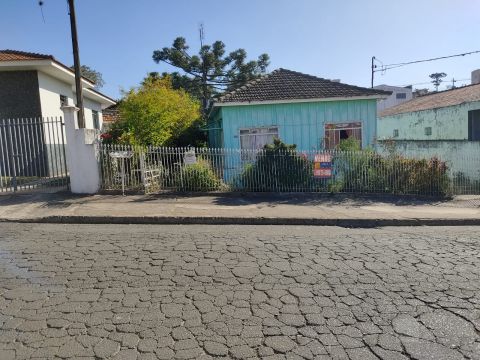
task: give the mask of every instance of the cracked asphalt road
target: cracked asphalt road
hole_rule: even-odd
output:
[[[480,242],[479,227],[351,229],[324,227],[240,226],[169,226],[4,224],[0,225],[0,359],[56,358],[175,359],[363,359],[480,359]]]

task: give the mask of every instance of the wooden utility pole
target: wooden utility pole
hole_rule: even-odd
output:
[[[77,32],[75,10],[74,4],[74,0],[68,0],[71,29],[72,42],[74,61],[75,80],[76,94],[76,98],[77,102],[76,105],[79,109],[78,114],[78,128],[85,128],[85,122],[83,102],[83,90],[81,82],[80,62],[78,45]]]

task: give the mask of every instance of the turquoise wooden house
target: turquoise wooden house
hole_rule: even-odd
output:
[[[352,137],[358,140],[363,147],[371,145],[376,137],[377,100],[386,98],[391,92],[349,85],[284,69],[278,69],[234,91],[228,93],[217,99],[213,106],[208,125],[209,147],[239,149],[258,149],[271,142],[276,137],[289,144],[296,144],[298,150],[318,150],[335,148],[341,140]]]

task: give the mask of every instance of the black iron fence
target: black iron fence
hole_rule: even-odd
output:
[[[62,118],[53,117],[49,118],[0,119],[0,192],[11,192],[27,190],[52,189],[64,188],[68,187],[68,175],[65,152],[66,143]]]
[[[383,193],[440,196],[447,196],[455,194],[480,194],[480,177],[475,175],[468,177],[452,171],[449,163],[436,157],[425,158],[407,157],[400,154],[380,154],[374,151],[338,151],[334,150],[306,151],[285,151],[268,149],[252,150],[201,148],[134,147],[129,146],[99,144],[100,163],[102,174],[102,190],[124,190],[149,192],[170,191],[196,191],[200,192],[221,191],[283,192]],[[480,174],[480,162],[465,158],[465,166],[470,168],[468,174]],[[479,165],[476,173],[470,167]],[[455,169],[460,168],[457,163]]]

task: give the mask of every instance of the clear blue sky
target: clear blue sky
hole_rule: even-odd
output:
[[[102,91],[115,98],[120,95],[120,90],[136,86],[149,71],[172,71],[167,65],[153,63],[151,58],[153,50],[170,45],[175,37],[184,35],[194,51],[198,49],[198,25],[204,22],[207,43],[217,40],[225,41],[228,51],[243,47],[252,58],[266,51],[271,57],[270,70],[281,67],[327,78],[339,78],[344,82],[362,86],[370,86],[370,58],[374,55],[386,64],[435,57],[480,49],[480,0],[240,0],[76,0],[81,62],[94,68],[102,73],[106,84]],[[0,50],[6,48],[52,54],[64,64],[73,64],[67,6],[66,0],[44,0],[44,24],[37,0],[0,0]],[[405,67],[389,71],[383,75],[377,73],[376,84],[402,85],[429,82],[428,74],[435,72],[446,72],[450,78],[464,79],[470,77],[470,71],[480,67],[480,54]]]

